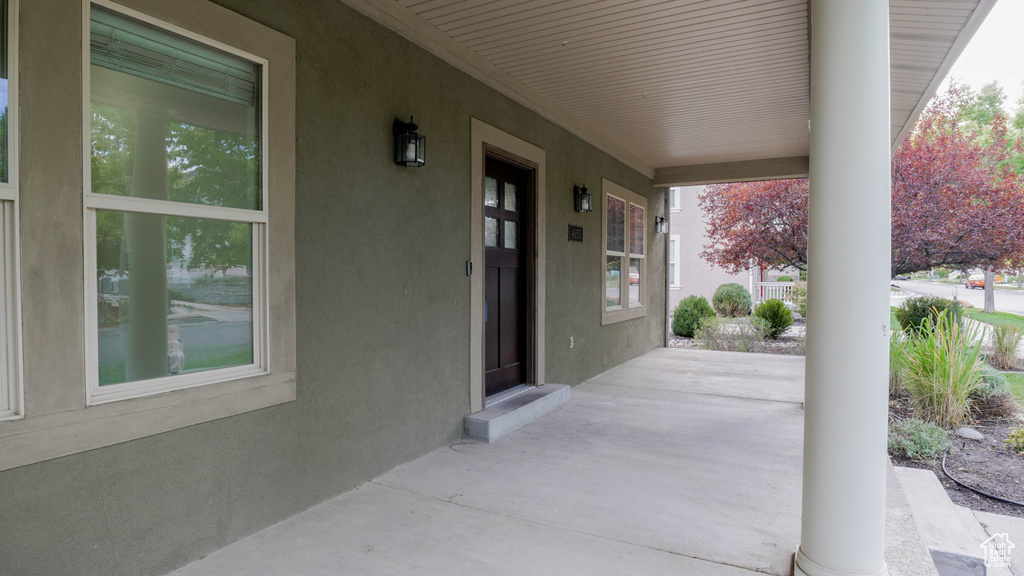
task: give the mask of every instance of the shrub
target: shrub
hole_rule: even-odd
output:
[[[1019,426],[1012,430],[1005,441],[1012,449],[1021,454],[1024,454],[1024,426]]]
[[[754,315],[767,323],[768,327],[765,336],[770,339],[777,340],[793,323],[793,317],[792,313],[781,300],[775,299],[768,299],[757,306]]]
[[[889,427],[888,450],[891,456],[900,456],[920,460],[935,459],[951,446],[948,433],[932,423],[915,418],[909,418],[892,422]]]
[[[905,389],[905,375],[909,350],[912,343],[906,335],[899,331],[892,331],[890,335],[889,378],[889,392],[893,395],[900,395]]]
[[[1017,363],[1016,351],[1024,333],[1018,327],[1010,325],[1001,325],[992,327],[992,351],[987,360],[994,366],[1000,369],[1010,369],[1015,367]]]
[[[748,315],[750,312],[752,302],[751,297],[748,291],[740,285],[736,283],[727,283],[718,287],[713,296],[712,301],[715,310],[719,315],[727,317],[736,317]]]
[[[672,330],[676,335],[685,337],[692,338],[697,327],[701,319],[707,317],[716,315],[708,301],[703,296],[691,295],[681,300],[674,310],[672,324]]]
[[[980,372],[980,384],[971,392],[970,399],[974,410],[983,417],[990,417],[1007,418],[1013,416],[1017,410],[1017,404],[1010,385],[1002,373],[988,365],[984,365]]]
[[[980,358],[981,341],[976,328],[966,328],[942,310],[933,325],[931,319],[926,317],[908,351],[905,375],[905,381],[917,414],[943,427],[951,427],[968,421],[970,408],[969,399],[971,394],[979,384],[982,365]]]
[[[793,281],[791,277],[787,276],[781,276],[776,279],[777,282],[791,282]]]
[[[761,319],[756,317],[723,323],[716,317],[711,316],[701,319],[700,324],[696,331],[694,338],[701,348],[709,350],[744,352],[761,352],[765,350],[764,335],[767,329],[766,323]]]
[[[920,332],[924,327],[926,319],[930,321],[929,326],[933,328],[937,326],[936,320],[940,313],[947,312],[948,319],[958,324],[961,323],[961,307],[958,302],[934,296],[923,296],[908,299],[895,311],[895,315],[903,331],[910,333]]]
[[[797,312],[802,318],[806,318],[806,306],[807,290],[806,277],[802,276],[800,280],[795,282],[791,292],[791,297],[793,302],[797,307]]]

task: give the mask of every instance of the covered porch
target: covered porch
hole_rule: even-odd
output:
[[[668,349],[657,349],[574,387],[570,404],[492,444],[463,440],[439,449],[330,500],[173,572],[173,576],[255,576],[284,574],[557,575],[692,574],[731,576],[758,574],[793,575],[793,557],[800,537],[804,359],[800,357]],[[920,542],[895,478],[889,477],[887,563],[892,574],[934,574],[925,545]]]

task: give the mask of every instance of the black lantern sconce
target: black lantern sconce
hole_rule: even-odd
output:
[[[592,197],[585,185],[581,187],[574,185],[574,208],[576,212],[583,213],[590,212],[593,210]]]
[[[418,127],[412,120],[412,115],[408,123],[396,119],[393,123],[393,132],[395,140],[395,162],[399,165],[407,167],[419,167],[425,164],[425,136],[417,133]]]
[[[656,233],[660,234],[664,234],[668,232],[668,226],[666,218],[663,216],[657,216],[655,220],[655,229]]]

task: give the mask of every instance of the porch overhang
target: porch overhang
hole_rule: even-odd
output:
[[[597,3],[544,0],[499,6],[480,0],[342,0],[358,10],[649,177],[661,186],[807,176],[809,148],[810,9],[808,0],[726,0],[715,2],[682,1],[673,3],[610,1]],[[893,151],[902,141],[996,0],[891,0],[890,4],[890,118]]]

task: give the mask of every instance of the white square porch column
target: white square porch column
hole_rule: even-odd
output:
[[[802,526],[801,541],[795,562],[797,576],[886,575],[884,557],[889,309],[890,237],[889,0],[811,0],[811,122],[808,254],[808,302]]]

